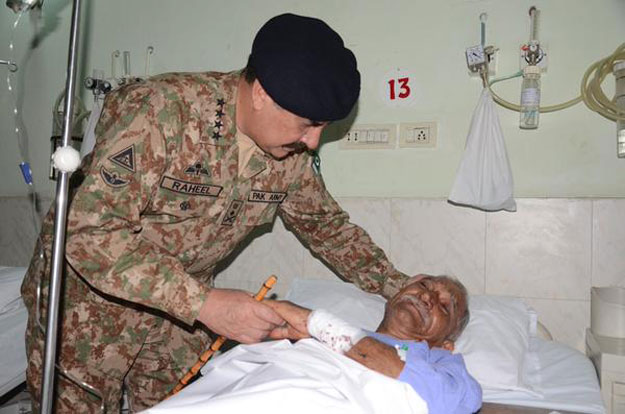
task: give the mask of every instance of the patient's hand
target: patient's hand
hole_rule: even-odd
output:
[[[371,337],[366,337],[361,340],[344,355],[377,372],[392,378],[398,378],[402,371],[405,364],[399,357],[395,348],[385,344]]]
[[[286,321],[286,324],[275,328],[269,333],[269,337],[273,339],[293,339],[297,340],[310,337],[307,327],[307,323],[311,310],[298,306],[288,301],[277,301],[267,300],[262,302],[267,305]]]

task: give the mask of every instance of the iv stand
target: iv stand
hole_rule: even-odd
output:
[[[58,171],[58,179],[56,188],[54,232],[51,275],[48,300],[46,337],[44,352],[44,364],[40,405],[42,414],[52,413],[54,384],[60,296],[63,273],[67,208],[68,202],[69,178],[70,173]],[[80,17],[80,6],[81,0],[73,0],[69,47],[65,98],[64,107],[64,116],[62,142],[63,147],[69,146],[72,133],[72,120],[76,77],[78,38]]]

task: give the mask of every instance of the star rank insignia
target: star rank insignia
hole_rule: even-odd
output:
[[[185,169],[184,173],[188,175],[192,175],[196,176],[203,175],[209,177],[211,175],[207,168],[206,168],[202,166],[201,162],[198,161],[192,165]]]
[[[224,98],[217,98],[217,108],[215,112],[216,120],[214,124],[212,136],[213,139],[218,140],[222,137],[221,129],[223,128],[223,124],[222,119],[225,114],[224,110],[225,102]]]
[[[134,145],[125,148],[109,157],[110,161],[119,166],[132,172],[135,172],[135,156]]]

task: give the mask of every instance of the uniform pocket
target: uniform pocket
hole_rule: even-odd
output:
[[[161,177],[157,193],[153,199],[151,204],[151,208],[154,213],[161,213],[172,217],[185,218],[206,216],[210,208],[214,205],[222,191],[222,187],[218,185],[206,183],[198,183],[177,178],[172,176],[165,175]]]

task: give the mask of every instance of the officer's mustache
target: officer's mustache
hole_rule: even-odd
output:
[[[290,150],[293,150],[293,152],[300,153],[304,152],[308,150],[308,147],[303,142],[299,141],[293,143],[282,146]]]

